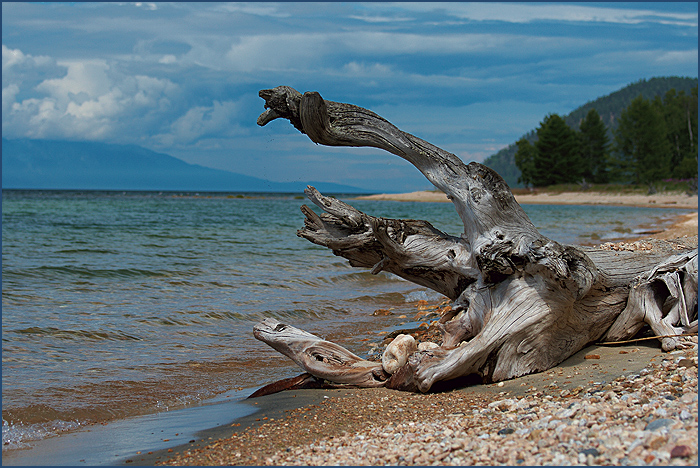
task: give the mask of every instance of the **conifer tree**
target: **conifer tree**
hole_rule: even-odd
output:
[[[580,125],[581,157],[582,175],[587,181],[595,183],[607,183],[609,178],[608,168],[609,150],[609,139],[607,135],[607,130],[599,114],[595,109],[591,109],[586,116]]]
[[[696,86],[688,96],[684,91],[677,93],[675,89],[669,90],[664,97],[662,105],[671,152],[670,163],[670,175],[680,179],[697,177],[698,171],[697,165],[698,147],[698,111],[697,88]]]
[[[650,184],[663,178],[668,177],[671,157],[670,146],[668,142],[665,122],[662,109],[640,95],[632,101],[630,105],[621,115],[619,125],[615,133],[618,176],[623,182],[627,180],[637,183]]]
[[[532,182],[536,186],[545,186],[562,183],[574,183],[579,181],[581,177],[581,165],[579,139],[577,133],[566,124],[563,118],[556,114],[549,114],[541,124],[537,131],[538,139],[535,143],[536,152],[534,157]]]
[[[516,142],[517,147],[517,151],[514,157],[516,166],[520,169],[521,173],[518,179],[518,182],[524,184],[526,187],[534,185],[534,162],[536,155],[536,149],[526,138],[522,138]]]

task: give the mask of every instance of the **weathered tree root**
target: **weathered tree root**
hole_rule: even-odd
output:
[[[453,202],[466,230],[460,237],[449,236],[424,221],[387,219],[370,216],[341,201],[323,196],[311,186],[305,191],[308,198],[326,212],[320,215],[304,205],[305,225],[297,234],[349,260],[352,266],[390,272],[453,299],[452,310],[439,321],[443,339],[440,347],[416,350],[409,342],[390,344],[384,365],[364,360],[341,347],[295,328],[267,319],[253,329],[256,337],[291,358],[311,375],[336,383],[371,387],[380,386],[411,391],[428,391],[436,383],[476,374],[489,383],[549,369],[596,340],[617,341],[631,338],[646,324],[661,338],[663,349],[670,350],[686,345],[677,335],[697,332],[697,236],[691,241],[649,241],[650,248],[639,250],[618,250],[562,245],[541,235],[514,198],[504,180],[490,168],[477,163],[464,164],[458,157],[400,130],[371,111],[353,105],[326,101],[316,92],[301,93],[283,86],[259,92],[267,109],[257,121],[262,126],[281,116],[316,143],[333,146],[373,146],[407,159]]]

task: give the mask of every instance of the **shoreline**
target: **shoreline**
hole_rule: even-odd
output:
[[[561,192],[554,193],[514,194],[516,200],[519,204],[548,205],[598,205],[669,209],[686,209],[697,210],[693,213],[678,215],[670,227],[658,232],[653,231],[628,240],[633,241],[649,237],[666,240],[686,236],[698,235],[698,195],[691,196],[678,192],[665,192],[652,195],[626,194],[609,194],[598,192]],[[389,194],[380,194],[361,196],[353,198],[359,200],[375,200],[405,202],[450,202],[446,195],[439,191],[418,191],[409,193]]]
[[[662,192],[652,195],[630,194],[611,194],[599,192],[546,192],[538,193],[514,194],[516,201],[520,204],[588,205],[601,205],[647,207],[698,209],[698,195],[691,196],[678,192]],[[446,195],[439,191],[416,191],[416,192],[393,194],[378,194],[354,197],[358,200],[411,201],[416,202],[449,202]]]
[[[238,402],[255,410],[252,414],[237,418],[231,413],[231,421],[196,433],[191,425],[159,427],[168,431],[194,434],[186,438],[192,442],[173,446],[162,442],[163,449],[155,450],[142,443],[142,449],[112,460],[123,465],[188,464],[222,464],[255,465],[267,463],[264,454],[275,464],[307,464],[322,463],[336,465],[345,461],[330,458],[312,459],[307,456],[320,456],[317,441],[321,439],[327,448],[338,440],[351,447],[355,436],[363,435],[365,441],[375,438],[373,444],[382,447],[382,437],[367,432],[367,428],[390,427],[382,433],[387,433],[408,415],[394,411],[391,418],[370,408],[379,408],[384,400],[401,401],[415,408],[412,421],[417,428],[431,414],[435,405],[442,405],[459,395],[467,394],[472,404],[463,411],[473,411],[473,405],[487,406],[501,399],[532,399],[532,395],[522,393],[530,385],[545,393],[538,398],[553,398],[548,403],[571,402],[561,398],[561,393],[582,386],[592,389],[593,393],[602,392],[611,379],[624,375],[628,377],[665,361],[667,366],[659,371],[677,371],[679,354],[662,353],[656,342],[643,341],[626,347],[588,347],[558,366],[548,371],[497,384],[470,386],[447,393],[419,395],[382,389],[304,390],[283,392],[252,400]],[[684,357],[694,362],[695,380],[684,387],[684,394],[695,394],[695,399],[683,405],[693,417],[689,420],[696,428],[689,445],[678,435],[663,434],[668,444],[697,447],[697,346],[695,350]],[[673,225],[661,232],[650,233],[644,236],[664,239],[697,235],[697,212],[677,215]],[[51,439],[52,443],[80,452],[90,452],[84,441],[62,436]],[[673,457],[673,464],[697,464],[697,449],[687,457]],[[587,380],[574,386],[574,379],[557,377],[563,372],[565,377],[573,368],[580,375],[588,375]],[[485,425],[475,437],[496,438]],[[333,428],[330,422],[338,419],[348,420],[354,423]],[[376,464],[397,464],[398,460],[377,459]],[[594,361],[583,359],[587,354],[598,354],[602,359]],[[296,458],[285,459],[290,444]],[[411,460],[415,464],[431,464],[431,460]],[[51,453],[41,455],[47,464],[51,461]],[[662,402],[665,397],[675,397],[673,392],[656,398]],[[688,434],[686,417],[681,435]],[[36,464],[30,459],[23,459],[21,464]],[[659,206],[659,208],[688,208],[683,206]],[[645,448],[642,455],[647,458],[652,453]],[[539,465],[543,460],[525,460]],[[574,457],[565,462],[581,462]],[[627,432],[641,432],[635,427]],[[11,455],[5,462],[13,464]],[[607,464],[611,460],[605,459],[599,463]],[[653,462],[669,462],[670,458]],[[554,381],[558,381],[555,387],[549,387]],[[664,378],[675,378],[677,373]],[[356,459],[354,464],[365,463]]]
[[[416,394],[384,389],[303,390],[282,392],[246,401],[252,405],[259,405],[259,411],[228,426],[198,433],[198,440],[164,450],[135,454],[121,463],[128,465],[326,465],[447,464],[469,465],[478,464],[542,465],[547,464],[617,464],[698,465],[697,338],[692,349],[668,353],[661,350],[659,340],[639,341],[618,345],[590,345],[550,370],[494,384],[476,384],[441,393]],[[665,239],[697,235],[697,213],[678,215],[673,225],[664,231],[643,237]],[[543,415],[532,428],[534,413]],[[668,386],[667,382],[677,382],[682,388]],[[585,417],[589,414],[596,416],[588,422]]]
[[[550,370],[494,384],[476,384],[441,393],[418,394],[378,388],[287,391],[262,397],[248,403],[260,405],[260,411],[231,425],[199,433],[198,440],[169,449],[134,455],[121,463],[128,465],[342,465],[433,464],[516,464],[531,465],[554,464],[609,464],[626,458],[632,464],[664,464],[697,465],[697,347],[690,351],[666,353],[653,340],[614,346],[591,345]],[[671,386],[662,387],[661,382],[683,381],[682,392],[674,392]],[[602,443],[595,437],[606,432],[611,436]],[[583,435],[580,448],[572,442]],[[619,411],[629,413],[630,417],[618,418]],[[545,413],[544,417],[531,421],[537,413]],[[556,433],[566,433],[565,444]]]

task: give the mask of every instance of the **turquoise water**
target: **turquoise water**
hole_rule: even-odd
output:
[[[416,300],[440,301],[440,295],[389,274],[370,275],[366,270],[349,268],[345,260],[295,235],[304,222],[299,206],[310,203],[296,195],[252,195],[171,193],[2,191],[2,241],[3,449],[22,447],[36,439],[89,424],[184,407],[238,389],[249,389],[302,372],[289,360],[252,337],[252,326],[264,317],[273,317],[339,343],[360,355],[366,354],[378,331],[395,326],[414,314]],[[687,210],[585,206],[552,206],[532,205],[523,207],[542,233],[565,244],[591,243],[592,237],[608,240],[634,235],[649,226],[660,226]],[[427,220],[443,231],[457,236],[463,228],[451,204],[352,200],[338,196],[369,215]],[[395,310],[393,316],[375,317],[371,312],[382,307]]]

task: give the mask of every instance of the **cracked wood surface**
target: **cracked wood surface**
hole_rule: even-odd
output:
[[[383,385],[408,391],[428,391],[434,383],[476,373],[488,381],[498,381],[551,368],[598,338],[621,339],[632,337],[645,324],[661,335],[697,330],[697,238],[688,245],[657,241],[649,251],[623,252],[563,245],[541,235],[515,200],[506,183],[496,172],[478,163],[464,164],[458,157],[401,130],[374,113],[358,106],[323,100],[318,92],[301,93],[284,86],[259,92],[267,110],[257,119],[260,126],[283,117],[317,144],[333,146],[369,146],[383,149],[410,162],[452,201],[465,227],[461,237],[446,235],[425,221],[378,218],[361,212],[341,201],[326,197],[310,186],[305,192],[308,198],[326,212],[319,215],[304,205],[305,225],[297,234],[349,260],[350,265],[370,269],[373,274],[383,270],[437,291],[453,300],[452,310],[439,320],[443,338],[440,348],[411,351],[400,369],[377,369],[376,363],[358,364],[359,357],[317,337],[312,347],[317,358],[309,359],[310,334],[299,330],[283,335],[260,332],[264,323],[256,326],[256,337],[293,359],[310,374],[334,382],[365,386]],[[662,339],[664,350],[685,346],[679,338]]]

